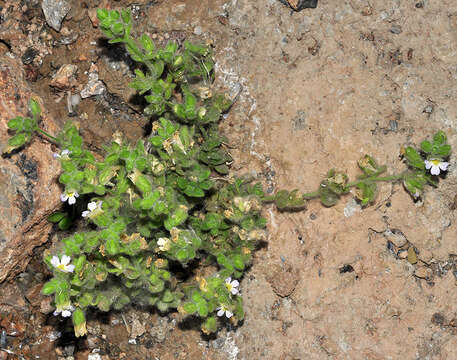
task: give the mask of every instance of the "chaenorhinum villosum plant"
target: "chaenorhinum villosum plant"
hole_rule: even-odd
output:
[[[62,171],[58,181],[65,187],[60,200],[72,205],[79,201],[87,205],[79,220],[87,222],[87,231],[77,232],[61,241],[53,254],[45,253],[44,260],[53,273],[53,278],[43,286],[43,294],[54,295],[55,316],[72,317],[76,336],[86,335],[86,313],[90,307],[103,311],[118,310],[130,304],[152,305],[162,312],[176,309],[182,314],[200,316],[202,329],[206,334],[217,331],[217,318],[228,318],[234,325],[245,317],[238,283],[252,260],[252,254],[259,242],[266,240],[266,221],[261,215],[263,204],[273,201],[280,210],[304,209],[307,199],[319,198],[324,206],[333,206],[354,187],[356,196],[364,207],[374,201],[378,181],[401,181],[408,192],[415,198],[420,196],[426,184],[437,186],[439,172],[447,170],[450,147],[443,132],[436,133],[432,141],[422,141],[420,151],[408,146],[403,152],[408,169],[397,175],[384,175],[387,166],[379,166],[371,156],[366,155],[358,163],[362,173],[355,181],[349,183],[346,173],[330,170],[316,192],[302,194],[282,190],[271,196],[265,195],[260,184],[253,184],[247,178],[228,176],[231,158],[221,145],[226,140],[219,134],[218,125],[222,114],[230,109],[232,101],[222,94],[213,94],[210,86],[214,78],[214,65],[209,48],[185,42],[182,47],[170,41],[164,48],[156,49],[149,36],[143,35],[138,39],[131,38],[131,16],[128,10],[117,11],[97,10],[101,28],[111,43],[123,43],[131,56],[138,64],[135,78],[130,85],[146,98],[147,105],[144,111],[152,122],[152,131],[148,137],[129,145],[118,132],[111,143],[105,147],[103,160],[99,160],[85,147],[76,127],[69,122],[55,138],[38,127],[41,110],[35,99],[30,101],[31,118],[16,117],[7,124],[15,134],[9,141],[8,152],[24,145],[37,133],[47,136],[62,149],[54,158],[61,163]],[[65,230],[71,226],[71,217],[59,212],[49,218]]]

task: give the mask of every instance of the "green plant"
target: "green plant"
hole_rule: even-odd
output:
[[[129,11],[98,10],[99,25],[111,43],[123,43],[131,56],[138,64],[135,78],[130,85],[146,98],[145,114],[152,120],[152,133],[145,139],[139,139],[136,144],[129,144],[119,135],[105,148],[103,160],[98,160],[85,147],[76,127],[68,122],[56,138],[38,128],[41,109],[36,101],[30,101],[31,118],[16,117],[7,124],[15,134],[10,140],[8,151],[22,147],[37,132],[47,136],[63,150],[55,156],[63,167],[58,181],[66,188],[60,199],[73,205],[78,199],[87,203],[88,209],[81,214],[88,223],[88,231],[78,232],[62,240],[54,254],[45,254],[44,260],[53,272],[53,278],[43,286],[43,294],[54,295],[56,310],[54,315],[72,316],[76,336],[86,334],[85,312],[92,306],[102,311],[120,309],[129,304],[152,305],[162,312],[175,309],[184,314],[194,314],[201,318],[202,330],[207,333],[217,331],[217,316],[226,316],[235,324],[244,318],[242,300],[238,288],[240,279],[251,263],[253,252],[259,242],[266,240],[265,219],[260,215],[264,203],[274,202],[280,210],[304,209],[307,199],[318,197],[324,206],[332,206],[353,187],[363,206],[374,201],[377,181],[402,181],[410,194],[417,198],[427,182],[435,186],[438,180],[426,172],[426,166],[436,171],[449,155],[450,150],[443,132],[436,133],[433,142],[422,142],[422,154],[410,147],[406,148],[404,154],[409,169],[400,175],[380,176],[387,170],[368,155],[358,162],[363,173],[356,181],[350,183],[346,174],[331,169],[316,192],[304,194],[282,190],[271,196],[265,195],[260,184],[252,184],[248,178],[228,176],[231,158],[222,145],[225,140],[219,133],[218,125],[222,115],[233,103],[223,94],[213,94],[210,87],[214,77],[214,65],[209,48],[185,42],[183,48],[172,42],[158,50],[146,34],[135,40],[131,36],[131,20]],[[70,221],[64,213],[54,213],[49,220],[67,228]]]

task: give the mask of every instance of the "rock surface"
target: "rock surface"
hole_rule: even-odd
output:
[[[71,8],[70,3],[66,0],[43,0],[42,5],[43,12],[45,16],[47,22],[50,27],[57,31],[60,31],[62,22],[65,17]]]
[[[34,249],[46,242],[52,225],[47,221],[47,217],[60,205],[59,195],[60,191],[55,179],[60,167],[59,163],[52,159],[51,144],[39,138],[35,138],[24,150],[7,157],[0,157],[0,218],[2,219],[0,229],[0,282],[21,272],[29,261]],[[32,96],[40,102],[39,97],[32,93],[25,80],[20,59],[13,59],[3,54],[0,58],[0,149],[5,149],[9,137],[7,130],[7,121],[14,117],[27,115],[29,98]],[[51,119],[44,117],[41,125],[52,133],[56,131],[55,125]]]

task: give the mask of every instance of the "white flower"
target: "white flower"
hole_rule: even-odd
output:
[[[425,160],[425,166],[427,170],[430,169],[431,174],[434,175],[438,175],[440,174],[440,170],[443,171],[447,171],[449,164],[448,162],[444,162],[439,159],[432,159],[428,160]]]
[[[71,259],[68,255],[63,255],[61,261],[58,256],[53,256],[51,260],[51,263],[54,267],[63,272],[69,273],[74,271],[75,266],[70,264]]]
[[[56,309],[53,313],[54,316],[58,316],[60,313],[62,316],[63,317],[70,317],[75,309],[71,304],[67,304],[69,305],[59,306],[58,305]]]
[[[63,203],[64,202],[68,200],[68,203],[71,205],[76,203],[76,198],[80,196],[79,195],[76,191],[68,191],[60,195],[60,198]]]
[[[164,237],[160,238],[159,238],[157,242],[157,245],[159,245],[159,250],[162,251],[168,251],[170,248],[170,240],[167,238],[162,238]]]
[[[236,288],[240,285],[239,284],[238,280],[231,280],[231,277],[229,277],[225,279],[225,285],[229,292],[233,295],[235,295],[239,293],[239,290]]]
[[[224,315],[224,312],[227,318],[231,318],[233,315],[233,313],[227,309],[227,307],[223,305],[222,305],[215,310],[218,310],[217,315],[218,316],[220,317]]]
[[[72,152],[67,149],[64,149],[60,154],[58,153],[53,153],[53,158],[55,159],[59,158],[63,158],[67,159],[69,158],[69,154]]]
[[[102,201],[97,201],[99,202],[92,202],[88,203],[88,210],[82,212],[82,217],[87,217],[91,218],[95,217],[104,211],[101,209],[102,203]]]

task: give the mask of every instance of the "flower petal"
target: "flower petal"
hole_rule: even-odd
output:
[[[66,268],[67,272],[73,272],[75,268],[75,265],[69,264],[71,265],[67,265]]]
[[[449,165],[449,163],[447,162],[440,162],[439,167],[442,171],[447,171],[447,169]]]
[[[80,197],[79,196],[79,194],[75,191],[73,196],[76,198]]]
[[[75,204],[76,202],[75,194],[76,195],[75,193],[74,195],[68,198],[68,203],[71,205]]]
[[[440,170],[439,166],[432,165],[434,166],[431,167],[431,171],[430,171],[432,175],[438,175],[440,174]]]
[[[70,151],[68,149],[64,149],[61,153],[61,155],[66,155],[70,154]]]
[[[70,257],[67,255],[63,255],[61,259],[61,264],[65,265],[65,266],[69,264],[71,261],[71,257]]]
[[[71,311],[67,310],[63,310],[65,311],[62,311],[62,316],[65,317],[70,317],[72,315]]]
[[[90,212],[91,210],[91,212],[95,210],[97,207],[97,203],[95,202],[91,202],[89,203],[88,204],[88,208]]]
[[[59,310],[55,310],[53,313],[54,316],[58,316],[60,313],[60,311]]]
[[[238,280],[235,280],[230,284],[234,287],[238,287],[239,285],[239,281]]]
[[[231,290],[232,295],[234,295],[238,294],[239,290],[233,287]]]
[[[60,195],[60,198],[62,202],[63,202],[67,201],[68,197],[69,196],[65,193],[64,193]]]
[[[86,211],[88,210],[82,212],[82,217],[88,217],[90,213],[90,211]]]
[[[50,262],[51,262],[51,264],[55,267],[59,266],[60,265],[60,261],[58,257],[57,256],[53,256]]]
[[[217,309],[219,309],[217,313],[217,317],[218,315],[219,317],[224,315],[224,311],[225,313],[224,309],[220,308]]]
[[[227,283],[231,283],[231,277],[229,277],[225,279],[226,284]]]
[[[426,169],[430,169],[433,165],[432,162],[431,162],[427,160],[424,161]]]
[[[233,313],[228,310],[227,309],[225,313],[227,318],[231,318],[233,315]]]

